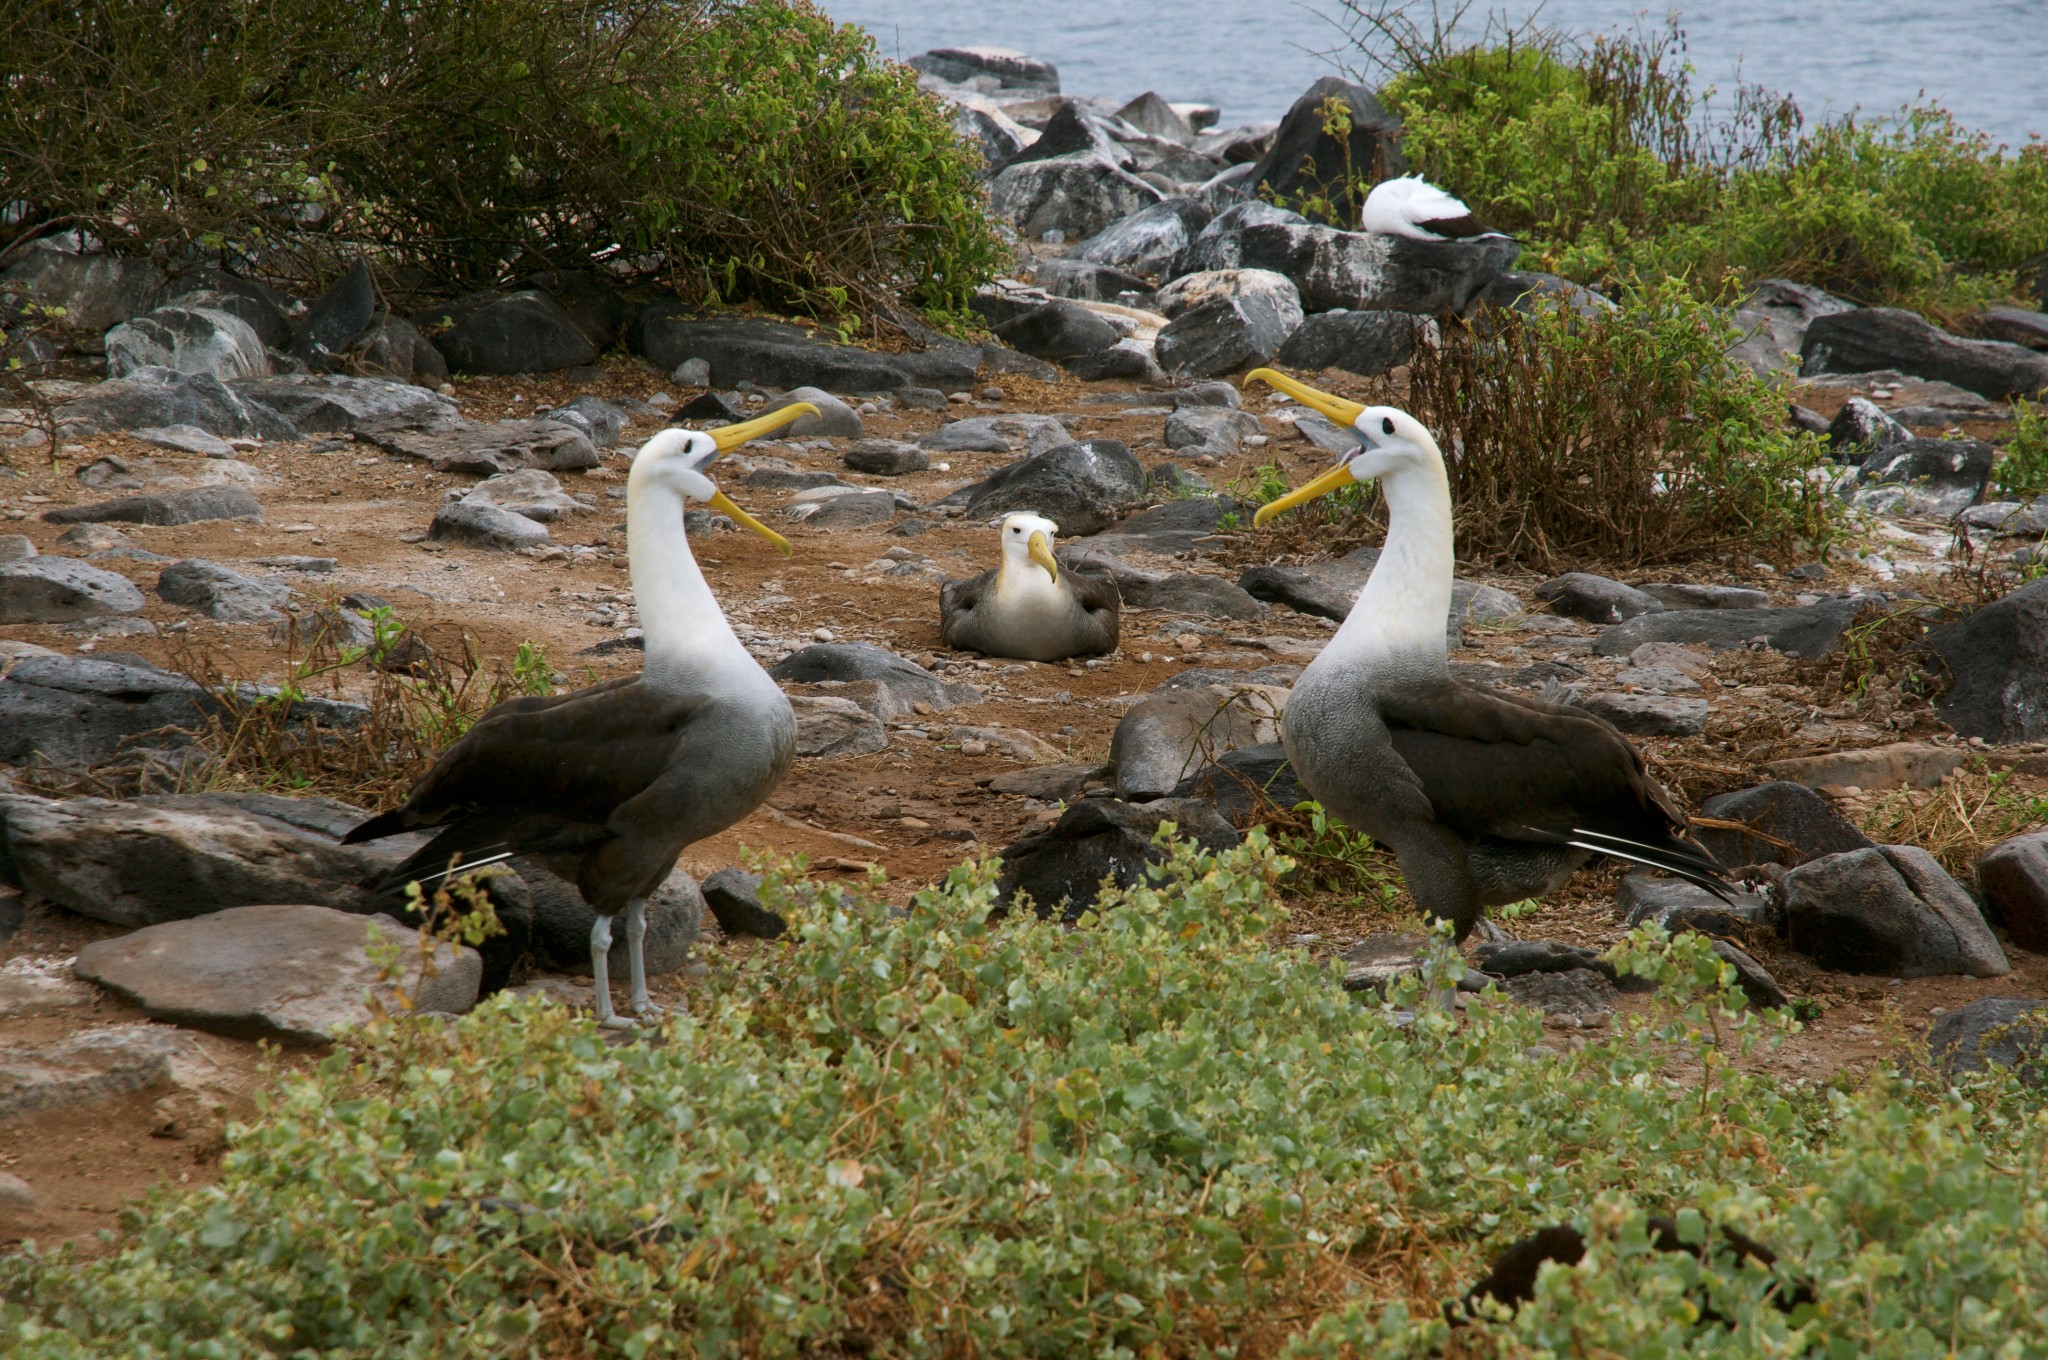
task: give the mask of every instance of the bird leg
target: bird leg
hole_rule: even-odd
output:
[[[609,952],[612,943],[611,926],[612,917],[597,914],[591,934],[592,963],[595,988],[595,1013],[598,1024],[602,1027],[618,1029],[631,1029],[635,1023],[632,1018],[618,1015],[614,1012],[610,991],[609,966]]]
[[[663,1015],[663,1009],[651,1001],[647,989],[644,959],[644,940],[646,932],[646,899],[642,897],[630,900],[626,909],[626,927],[629,952],[630,988],[630,1004],[634,1014],[642,1018],[657,1019]]]

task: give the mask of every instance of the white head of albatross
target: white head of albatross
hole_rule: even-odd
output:
[[[678,690],[715,685],[733,678],[751,681],[758,668],[730,628],[696,562],[682,524],[689,503],[700,502],[774,544],[785,556],[793,551],[788,541],[727,498],[711,480],[710,467],[725,453],[816,410],[807,403],[797,403],[755,419],[707,432],[676,428],[663,431],[644,443],[634,458],[627,486],[628,557],[646,651],[645,672],[651,684]]]
[[[1389,508],[1389,531],[1380,557],[1362,595],[1325,652],[1334,658],[1369,649],[1411,655],[1416,662],[1447,673],[1446,628],[1456,571],[1449,481],[1440,449],[1425,426],[1405,412],[1392,407],[1364,405],[1327,394],[1266,368],[1247,375],[1269,383],[1357,433],[1362,444],[1320,477],[1258,509],[1253,520],[1260,528],[1278,514],[1354,483],[1377,482]]]
[[[1262,368],[1251,373],[1358,433],[1362,442],[1337,467],[1256,512],[1255,525],[1344,485],[1376,480],[1389,504],[1389,526],[1381,557],[1339,631],[1296,681],[1284,713],[1283,740],[1301,785],[1338,819],[1394,850],[1414,900],[1430,915],[1452,922],[1459,940],[1474,927],[1482,908],[1547,894],[1594,853],[1659,868],[1725,896],[1721,868],[1687,836],[1688,820],[1650,776],[1640,754],[1609,723],[1577,709],[1463,682],[1448,672],[1446,634],[1454,581],[1452,502],[1442,454],[1423,424],[1395,408],[1362,406]]]
[[[1027,512],[1017,512],[1005,516],[1001,523],[1002,589],[1033,586],[1048,577],[1047,584],[1057,585],[1061,569],[1053,552],[1053,543],[1058,533],[1058,525],[1046,517]]]

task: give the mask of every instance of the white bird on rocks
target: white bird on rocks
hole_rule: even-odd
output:
[[[1256,512],[1254,525],[1356,481],[1377,480],[1388,507],[1389,525],[1381,555],[1349,616],[1293,686],[1283,717],[1283,743],[1299,783],[1334,817],[1393,850],[1411,894],[1425,914],[1451,922],[1460,941],[1473,929],[1483,909],[1551,893],[1595,853],[1660,869],[1727,897],[1721,867],[1688,837],[1689,821],[1650,775],[1640,754],[1612,725],[1579,709],[1463,682],[1449,673],[1445,636],[1455,571],[1451,496],[1441,452],[1424,425],[1395,407],[1367,407],[1311,388],[1270,369],[1255,369],[1247,378],[1264,380],[1354,432],[1363,440],[1337,467]]]
[[[1361,228],[1367,232],[1433,242],[1491,237],[1504,238],[1504,234],[1491,229],[1476,219],[1466,203],[1415,175],[1384,180],[1370,191],[1361,210]]]
[[[708,471],[720,455],[818,409],[802,402],[709,433],[671,428],[646,441],[633,461],[627,487],[628,562],[646,647],[643,673],[598,683],[562,696],[517,698],[497,705],[442,754],[400,805],[357,826],[342,839],[351,844],[427,827],[441,828],[432,840],[384,877],[378,888],[387,892],[520,855],[533,855],[576,886],[596,917],[591,939],[597,1020],[616,1029],[634,1022],[613,1012],[608,970],[612,917],[625,911],[632,1011],[646,1018],[660,1015],[647,992],[643,947],[646,901],[674,869],[683,849],[740,821],[765,800],[788,770],[795,751],[795,720],[790,702],[733,633],[690,550],[684,527],[687,504],[701,501],[789,552],[789,543],[722,495]]]

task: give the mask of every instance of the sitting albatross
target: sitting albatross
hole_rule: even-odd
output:
[[[1121,598],[1114,583],[1074,570],[1062,571],[1051,546],[1059,528],[1052,520],[1031,513],[1012,513],[1000,523],[1002,564],[971,578],[944,584],[940,594],[941,640],[949,647],[1001,657],[1047,662],[1113,652],[1119,642]]]
[[[685,847],[733,825],[764,801],[789,769],[795,747],[792,705],[731,631],[690,550],[683,526],[687,503],[699,500],[789,552],[789,544],[719,493],[706,471],[721,454],[817,409],[799,403],[713,432],[668,429],[648,440],[633,461],[628,484],[628,560],[646,648],[643,673],[595,684],[566,695],[518,698],[497,705],[445,751],[399,807],[363,822],[343,838],[352,844],[429,826],[444,829],[383,879],[382,889],[447,875],[518,855],[536,855],[576,887],[596,915],[591,941],[597,1019],[606,1027],[629,1028],[634,1021],[613,1014],[608,971],[612,916],[625,911],[633,1011],[642,1017],[659,1015],[647,994],[643,948],[646,900],[667,878]]]
[[[1266,368],[1250,373],[1357,432],[1364,442],[1337,467],[1256,512],[1254,525],[1348,484],[1377,479],[1391,518],[1379,561],[1345,622],[1294,684],[1283,718],[1283,742],[1300,784],[1338,819],[1394,850],[1411,894],[1427,915],[1450,921],[1462,942],[1484,908],[1548,894],[1595,853],[1661,869],[1727,897],[1720,867],[1687,837],[1688,821],[1647,771],[1639,752],[1609,723],[1579,710],[1461,682],[1449,674],[1445,637],[1454,579],[1452,507],[1446,470],[1438,446],[1420,422],[1396,408],[1363,406],[1316,390]]]
[[[1480,222],[1465,203],[1417,175],[1385,179],[1370,191],[1361,209],[1360,226],[1366,232],[1434,242],[1505,236]]]

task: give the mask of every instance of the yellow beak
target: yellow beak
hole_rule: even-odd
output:
[[[1352,429],[1366,408],[1361,404],[1321,391],[1270,369],[1258,368],[1247,374],[1247,380],[1259,379],[1322,413],[1342,428]],[[1254,515],[1254,526],[1261,527],[1279,514],[1351,484],[1355,481],[1346,462],[1324,473],[1303,486],[1261,507]]]
[[[707,432],[714,442],[721,456],[746,443],[790,424],[806,415],[820,415],[818,408],[807,402],[799,402],[752,419]]]
[[[1327,471],[1303,486],[1259,508],[1254,514],[1254,527],[1263,527],[1269,520],[1286,511],[1352,484],[1355,480],[1347,462]]]
[[[1030,560],[1045,568],[1056,585],[1059,577],[1058,563],[1051,550],[1048,538],[1043,531],[1033,531],[1029,537],[1027,544],[1027,554]]]
[[[806,415],[820,414],[815,406],[806,402],[798,402],[752,419],[707,432],[722,456],[752,440],[788,425]],[[714,511],[727,515],[735,522],[772,543],[785,556],[793,555],[793,548],[785,538],[750,515],[722,492],[715,492],[708,504]]]
[[[792,545],[780,534],[757,520],[727,497],[721,490],[713,494],[708,503],[712,510],[727,515],[737,524],[768,540],[785,556],[793,555]]]
[[[1364,405],[1316,389],[1269,368],[1257,368],[1246,375],[1246,380],[1259,379],[1322,413],[1343,429],[1354,429],[1357,421],[1366,409]]]

